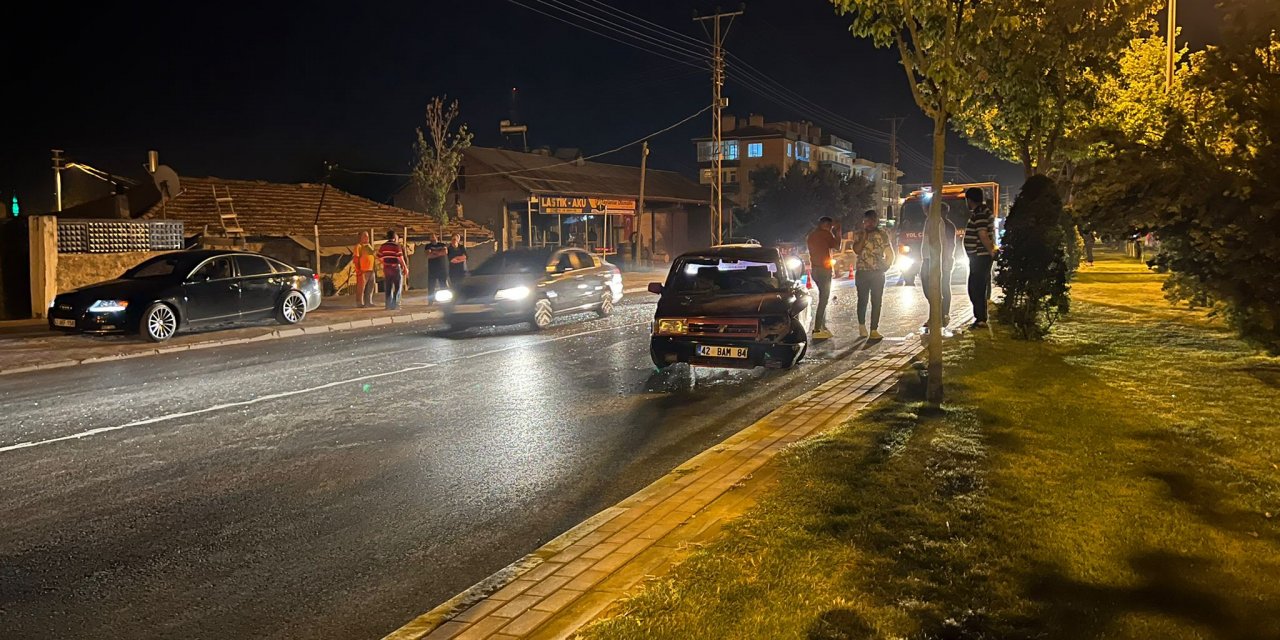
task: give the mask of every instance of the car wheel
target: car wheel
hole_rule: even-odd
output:
[[[148,340],[154,342],[162,342],[168,340],[177,332],[178,324],[178,318],[173,308],[164,303],[156,302],[149,306],[143,314],[140,323],[140,333]]]
[[[279,301],[276,311],[276,319],[280,324],[291,325],[302,321],[306,314],[306,310],[307,305],[305,296],[297,291],[290,291]]]
[[[613,295],[611,291],[606,291],[603,295],[601,302],[596,312],[599,317],[608,317],[613,313],[614,305]]]
[[[535,302],[531,323],[535,329],[541,330],[549,327],[552,323],[554,318],[554,314],[552,306],[549,300],[541,299]]]

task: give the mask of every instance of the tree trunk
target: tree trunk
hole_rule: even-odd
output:
[[[936,408],[943,401],[942,306],[942,286],[950,286],[950,282],[941,282],[942,269],[941,256],[943,226],[942,215],[942,198],[944,178],[946,131],[948,114],[944,108],[934,113],[932,185],[932,197],[926,221],[925,231],[928,241],[930,277],[924,290],[929,305],[928,362],[928,380],[926,396],[927,403]],[[945,104],[945,86],[941,91],[942,95],[941,104]]]

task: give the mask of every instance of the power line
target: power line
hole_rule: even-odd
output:
[[[676,128],[690,121],[711,109],[711,104],[669,126],[635,140],[611,149],[581,158],[581,161],[590,160],[614,153],[643,142]],[[578,164],[579,160],[574,160],[539,167],[477,174],[466,174],[468,178],[500,176],[510,175],[534,171],[540,171],[552,168]],[[397,177],[412,177],[413,173],[404,173],[358,170],[336,167],[341,171],[352,174],[365,175],[373,175]]]
[[[569,4],[570,0],[507,0],[512,3],[576,28],[690,67],[705,70],[705,43],[689,36],[609,5],[601,0],[579,0],[574,4]],[[727,65],[727,77],[744,89],[849,137],[874,144],[890,146],[889,133],[851,120],[797,93],[732,53],[726,53],[732,64]],[[899,156],[909,163],[929,168],[933,165],[931,159],[898,140]],[[531,6],[525,2],[536,2],[544,8]]]

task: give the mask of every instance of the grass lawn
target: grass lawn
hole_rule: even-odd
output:
[[[955,338],[948,344],[948,402],[939,414],[925,415],[912,405],[883,400],[866,415],[779,458],[780,480],[763,501],[665,578],[651,582],[610,617],[583,631],[587,638],[1183,638],[1280,639],[1280,361],[1258,354],[1204,314],[1170,306],[1160,294],[1161,277],[1120,256],[1103,254],[1094,268],[1082,270],[1073,288],[1073,311],[1043,344],[1018,341],[1002,330]]]

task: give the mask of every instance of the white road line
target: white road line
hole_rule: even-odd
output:
[[[25,442],[0,447],[2,453],[70,440],[75,440],[132,427],[143,426],[233,408],[248,406],[262,402],[309,393],[348,384],[407,373],[440,366],[452,362],[476,358],[520,349],[536,347],[541,345],[587,335],[651,324],[646,321],[587,331],[488,350],[447,359],[437,363],[418,363],[393,371],[370,374],[290,391],[276,393],[241,401],[220,404],[200,409],[163,415],[134,421],[117,426],[96,428],[73,434],[44,440]]]

